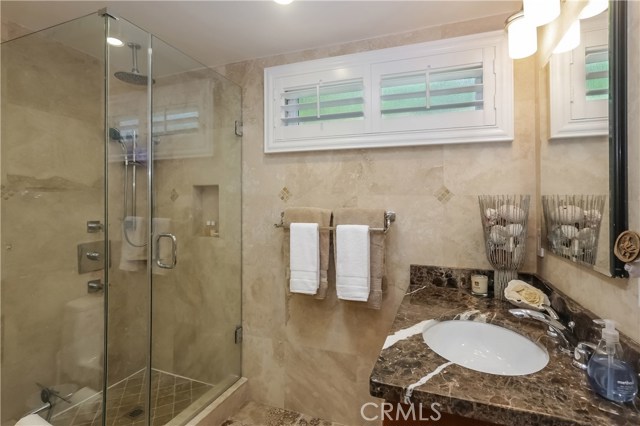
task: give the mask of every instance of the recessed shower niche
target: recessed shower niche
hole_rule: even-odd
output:
[[[193,185],[193,221],[192,223],[193,235],[197,236],[216,237],[220,237],[219,208],[219,185]]]

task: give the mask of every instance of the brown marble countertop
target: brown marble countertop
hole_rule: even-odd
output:
[[[477,298],[468,292],[468,277],[477,271],[412,266],[412,282],[398,311],[390,333],[370,376],[370,395],[392,402],[420,404],[426,407],[435,402],[440,404],[439,411],[510,426],[610,426],[640,425],[640,414],[629,404],[621,405],[605,400],[591,391],[584,371],[572,366],[570,356],[559,352],[557,345],[547,334],[544,324],[530,320],[519,320],[506,311],[515,306],[492,298]],[[456,319],[466,319],[497,324],[522,334],[545,347],[551,357],[548,365],[539,372],[524,376],[499,376],[474,371],[449,362],[432,351],[423,341],[422,332],[425,321]],[[578,312],[574,302],[561,300],[547,288],[554,307],[560,311],[562,320],[566,313]],[[578,338],[583,338],[576,327]]]

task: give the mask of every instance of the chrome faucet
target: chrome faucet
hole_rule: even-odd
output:
[[[509,312],[518,318],[527,319],[532,319],[543,323],[550,327],[556,334],[560,342],[560,348],[562,352],[572,355],[574,350],[578,343],[578,340],[573,333],[572,329],[564,325],[557,319],[552,318],[552,317],[541,312],[527,309],[510,309]]]

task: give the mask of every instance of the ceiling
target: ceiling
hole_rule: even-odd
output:
[[[297,0],[287,6],[278,5],[272,1],[68,1],[4,1],[0,3],[3,22],[10,21],[32,30],[40,30],[88,14],[107,7],[111,13],[120,16],[157,36],[205,65],[214,66],[312,48],[333,45],[444,24],[517,11],[522,6],[520,1],[449,0],[445,1],[363,1]]]

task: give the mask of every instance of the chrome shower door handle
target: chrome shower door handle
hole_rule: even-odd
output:
[[[177,262],[177,239],[174,234],[168,233],[162,233],[157,235],[156,239],[155,250],[155,261],[158,267],[165,269],[172,269],[176,266]],[[163,263],[160,257],[160,242],[162,238],[168,238],[171,242],[171,259],[170,263]]]

